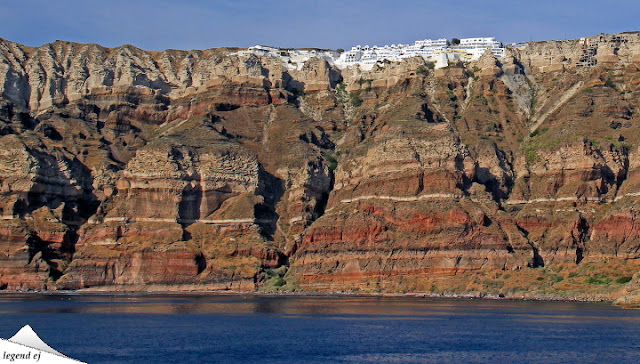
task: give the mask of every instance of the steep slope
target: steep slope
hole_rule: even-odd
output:
[[[225,50],[145,52],[129,45],[116,48],[60,42],[33,49],[1,39],[0,44],[0,237],[0,287],[7,289],[261,289],[348,290],[366,292],[412,292],[572,296],[587,298],[614,298],[622,294],[626,279],[638,271],[639,236],[635,206],[638,197],[638,105],[640,93],[640,34],[624,33],[569,41],[528,43],[522,48],[509,48],[501,61],[486,53],[478,61],[434,70],[419,57],[362,71],[358,67],[340,70],[319,59],[311,59],[299,70],[288,70],[278,59],[230,52]]]

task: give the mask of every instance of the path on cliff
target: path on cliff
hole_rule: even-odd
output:
[[[575,85],[571,87],[568,91],[561,96],[553,106],[538,118],[534,116],[532,119],[533,124],[530,129],[530,133],[532,133],[538,129],[550,115],[556,111],[576,94],[581,87],[583,86],[584,82],[579,80]]]

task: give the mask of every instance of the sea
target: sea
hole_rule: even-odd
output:
[[[8,338],[28,323],[49,346],[73,358],[89,363],[608,363],[640,363],[640,311],[623,309],[603,303],[559,302],[401,297],[224,295],[212,294],[18,294],[0,294],[0,337]]]

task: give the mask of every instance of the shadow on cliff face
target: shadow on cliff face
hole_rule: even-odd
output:
[[[198,183],[194,185],[189,184],[183,189],[181,198],[178,207],[178,212],[179,220],[185,223],[186,226],[190,225],[195,221],[201,218],[201,206],[203,202],[203,193],[199,178],[195,179]]]
[[[536,247],[531,243],[529,243],[532,249],[533,256],[532,258],[527,265],[527,266],[531,268],[535,268],[544,267],[545,265],[543,258],[541,257],[539,253],[539,249]]]
[[[584,217],[580,216],[574,225],[571,233],[573,240],[573,245],[576,250],[576,256],[575,263],[579,265],[584,258],[585,243],[589,240],[590,230],[590,226],[588,222]]]
[[[203,194],[199,179],[197,177],[198,184],[194,186],[189,184],[182,190],[181,197],[178,207],[178,221],[181,225],[183,230],[183,240],[188,241],[192,239],[192,235],[187,228],[193,224],[196,221],[201,218],[201,206],[203,202]]]
[[[36,234],[47,233],[46,220],[42,228],[35,227],[26,241],[29,251],[29,265],[37,253],[40,257],[49,267],[49,277],[56,281],[62,274],[64,263],[72,260],[75,253],[75,245],[78,239],[77,229],[90,217],[96,213],[100,202],[94,193],[92,171],[76,158],[70,160],[56,156],[56,150],[49,154],[30,150],[30,154],[36,158],[43,172],[23,198],[15,203],[13,214],[22,218],[35,214],[36,210],[43,208],[47,208],[55,219],[66,227],[62,241],[56,243],[40,239]],[[54,173],[55,178],[49,178],[48,170]],[[66,165],[66,170],[62,170],[62,165]]]
[[[430,124],[441,123],[447,121],[438,113],[434,113],[427,103],[425,103],[420,106],[420,110],[416,114],[417,119],[425,121]]]
[[[499,148],[495,142],[482,140],[472,148],[475,153],[476,165],[473,181],[485,186],[486,191],[491,194],[494,201],[499,204],[508,199],[513,189],[515,172],[511,161],[509,155]]]
[[[533,256],[527,264],[527,267],[531,268],[535,268],[544,267],[545,265],[544,261],[542,257],[539,253],[539,248],[534,245],[534,243],[529,240],[529,232],[517,224],[515,225],[518,230],[527,240],[527,244],[531,247]]]
[[[260,167],[259,172],[259,179],[260,181],[258,193],[263,197],[264,201],[262,204],[259,204],[254,207],[254,214],[262,233],[268,240],[273,241],[273,237],[277,229],[277,223],[280,215],[276,212],[276,206],[281,199],[285,191],[284,181],[278,178],[264,169],[261,165]]]
[[[287,98],[287,102],[298,107],[300,106],[300,102],[299,98],[301,98],[304,94],[304,90],[307,85],[303,82],[293,78],[286,72],[282,74],[286,85],[285,89],[291,93]]]
[[[493,199],[497,204],[508,199],[514,184],[513,178],[507,175],[499,177],[490,172],[490,168],[477,167],[474,182],[477,182],[485,186],[486,191],[490,193]]]
[[[23,200],[15,204],[14,215],[23,216],[45,206],[55,211],[63,205],[61,220],[77,224],[95,214],[100,203],[94,193],[93,178],[90,170],[76,158],[69,160],[63,158],[59,159],[49,154],[33,151],[29,152],[37,159],[41,170],[49,170],[55,173],[54,179],[44,174],[40,174]],[[60,168],[61,164],[66,164],[70,174],[69,176]]]
[[[28,111],[18,106],[11,102],[4,100],[0,100],[0,120],[6,124],[5,127],[0,130],[0,135],[3,135],[13,133],[19,133],[25,130],[33,130],[39,123],[38,119],[32,117]]]
[[[194,263],[196,264],[197,268],[197,274],[201,273],[205,270],[207,266],[207,262],[205,256],[200,251],[194,258]]]
[[[35,261],[39,260],[43,261],[47,264],[49,277],[55,281],[62,276],[64,267],[65,264],[60,264],[65,261],[69,262],[75,248],[75,243],[77,239],[75,232],[70,230],[65,235],[62,243],[59,249],[56,249],[51,246],[52,242],[45,241],[33,234],[28,237],[26,243],[29,253],[28,261],[25,265],[39,265]]]

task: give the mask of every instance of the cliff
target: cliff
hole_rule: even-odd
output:
[[[222,50],[146,52],[129,45],[115,48],[58,41],[35,49],[0,39],[0,287],[4,289],[267,289],[342,290],[358,292],[415,292],[610,299],[631,294],[628,282],[639,269],[640,232],[636,204],[640,198],[639,106],[640,94],[640,33],[622,33],[566,41],[530,42],[519,48],[508,48],[500,61],[488,53],[477,61],[434,70],[419,57],[365,71],[357,67],[340,70],[319,59],[310,59],[300,70],[287,70],[278,59]]]

